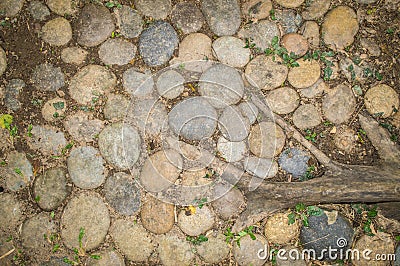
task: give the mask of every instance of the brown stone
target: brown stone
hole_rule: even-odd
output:
[[[308,50],[308,44],[307,39],[303,36],[299,34],[295,33],[290,33],[285,35],[284,35],[281,41],[283,46],[287,49],[289,54],[292,52],[298,56],[300,57],[304,55],[305,55]]]
[[[306,88],[311,86],[315,83],[316,83],[320,76],[320,66],[317,60],[309,60],[299,59],[301,60],[297,60],[299,67],[295,67],[291,68],[288,74],[288,80],[291,85],[296,88]]]

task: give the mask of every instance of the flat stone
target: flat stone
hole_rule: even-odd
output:
[[[302,19],[301,15],[297,13],[290,9],[286,9],[280,10],[282,9],[276,9],[275,12],[275,17],[277,22],[281,25],[283,32],[283,34],[293,33],[297,32],[299,27],[302,23]]]
[[[399,110],[399,96],[395,90],[389,86],[385,84],[379,84],[369,89],[366,93],[364,97],[364,103],[366,108],[371,115],[375,115],[379,113],[384,113],[379,117],[386,118],[394,114],[395,109]]]
[[[248,119],[251,125],[252,124],[256,122],[259,112],[258,109],[252,102],[248,101],[243,101],[237,106],[240,108],[242,115]]]
[[[72,38],[72,29],[70,24],[69,21],[64,18],[60,17],[49,21],[42,27],[41,34],[42,39],[46,42],[53,46],[62,46],[67,44]]]
[[[137,49],[135,45],[128,41],[120,38],[110,39],[104,42],[100,47],[98,52],[100,60],[107,65],[125,65],[129,63],[134,59]]]
[[[50,14],[50,12],[46,5],[38,1],[31,1],[29,5],[29,11],[32,17],[36,20],[44,21]]]
[[[146,191],[153,192],[159,192],[171,186],[178,178],[181,171],[183,162],[180,154],[173,150],[163,150],[155,153],[150,156],[145,162],[140,175],[140,181],[142,185]]]
[[[21,93],[25,87],[26,85],[24,81],[20,79],[10,79],[5,88],[5,92],[4,103],[6,107],[14,111],[16,111],[20,109],[22,105],[22,104],[19,100]]]
[[[111,71],[104,67],[99,65],[87,65],[79,70],[70,80],[69,91],[70,95],[74,100],[80,104],[84,105],[92,102],[93,98],[104,94],[114,88],[116,84],[116,77]]]
[[[205,205],[200,208],[199,206],[195,207],[195,212],[187,214],[186,210],[181,210],[178,215],[178,225],[182,231],[186,234],[190,236],[197,236],[204,233],[209,230],[214,226],[215,218],[216,218],[214,212],[207,206]]]
[[[260,259],[258,256],[258,252],[260,249],[265,250],[265,247],[269,247],[267,239],[263,236],[259,234],[253,234],[257,238],[253,241],[250,236],[246,235],[240,238],[240,248],[235,241],[233,247],[233,254],[236,261],[240,266],[245,266],[249,265],[258,266],[262,266],[267,260],[268,256],[264,259]]]
[[[278,170],[278,164],[274,160],[252,156],[248,156],[244,162],[244,166],[246,171],[257,177],[262,179],[275,177],[274,176],[277,174]]]
[[[96,255],[99,255],[99,259],[88,258],[87,262],[86,260],[86,265],[91,266],[107,266],[111,265],[116,266],[125,266],[125,262],[123,256],[115,250],[109,249],[110,250],[106,250],[99,253],[96,252]]]
[[[230,249],[228,245],[225,240],[226,237],[222,234],[218,233],[215,237],[214,235],[207,236],[208,240],[199,244],[196,248],[197,252],[204,261],[211,264],[214,263],[218,263],[226,259],[229,253]]]
[[[329,88],[327,84],[320,78],[318,81],[311,86],[300,91],[300,95],[303,97],[309,98],[313,98],[319,96],[321,96],[323,92],[328,92]]]
[[[381,50],[378,44],[372,39],[365,38],[361,38],[360,41],[361,46],[368,51],[370,55],[376,57],[380,56],[381,52]]]
[[[292,175],[293,177],[297,178],[301,177],[305,174],[306,174],[308,167],[308,162],[310,159],[310,155],[307,151],[295,148],[289,148],[281,153],[281,154],[278,161],[281,168]]]
[[[104,186],[105,197],[108,203],[120,214],[127,216],[133,215],[135,213],[139,210],[141,202],[140,195],[140,190],[133,176],[128,175],[122,172],[117,173],[108,178]]]
[[[246,203],[243,193],[238,189],[234,187],[228,190],[224,185],[219,184],[214,187],[216,197],[217,199],[212,202],[212,206],[219,217],[224,220],[228,220],[238,216],[245,207]]]
[[[307,7],[305,9],[302,13],[302,17],[306,20],[315,20],[322,17],[329,9],[331,2],[330,0],[312,0],[314,1],[310,1],[310,4],[305,6]]]
[[[281,256],[277,256],[276,259],[276,265],[279,266],[306,266],[307,264],[305,260],[301,258],[302,251],[294,246],[290,245],[288,245],[281,247],[287,252]]]
[[[150,95],[153,91],[154,85],[154,81],[150,71],[145,71],[144,73],[140,72],[133,68],[128,68],[123,74],[123,85],[126,91],[134,96],[139,97],[144,97]]]
[[[171,20],[173,24],[177,29],[182,31],[184,35],[187,34],[199,31],[202,27],[204,22],[204,18],[202,13],[198,7],[194,3],[188,2],[180,2],[175,5],[172,11],[171,16]]]
[[[184,77],[181,74],[174,70],[168,70],[164,72],[158,77],[156,84],[156,87],[159,94],[161,96],[168,99],[172,99],[176,98],[184,91],[184,87],[183,85],[185,81]]]
[[[300,88],[300,89],[309,87],[316,83],[317,81],[320,77],[320,66],[317,60],[308,60],[300,59],[296,61],[299,63],[299,67],[295,67],[291,68],[288,74],[288,80],[291,85],[296,88]]]
[[[85,50],[79,47],[66,47],[68,48],[64,48],[61,53],[61,58],[65,63],[69,64],[80,65],[84,63],[87,57],[88,52]]]
[[[356,0],[356,2],[363,4],[371,4],[377,2],[377,0]]]
[[[303,25],[301,29],[300,29],[302,34],[307,40],[310,46],[313,47],[318,47],[320,43],[319,26],[315,21],[306,21]]]
[[[172,8],[171,0],[135,0],[134,2],[136,7],[142,14],[146,16],[151,17],[157,20],[161,19],[165,19],[170,13]]]
[[[178,36],[176,32],[172,26],[168,23],[163,21],[157,21],[142,32],[140,36],[139,43],[139,51],[145,63],[149,66],[153,67],[162,65],[168,62],[175,50],[178,46],[179,42]]]
[[[0,235],[0,253],[2,254],[6,254],[2,259],[2,264],[5,266],[12,266],[15,260],[13,259],[14,257],[13,253],[8,254],[9,251],[13,249],[15,244],[15,240],[11,239],[10,241],[9,237],[11,237],[5,232],[1,232]]]
[[[270,12],[273,8],[271,0],[248,0],[242,4],[242,14],[246,16],[251,19],[254,19],[259,20],[267,18],[270,16]]]
[[[66,100],[62,99],[62,98],[57,97],[52,99],[51,99],[44,104],[41,111],[42,115],[43,118],[48,122],[60,120],[60,119],[64,118],[65,112],[67,109],[67,105]]]
[[[268,20],[262,20],[256,23],[253,23],[241,29],[238,33],[239,38],[243,39],[247,39],[251,41],[251,43],[255,44],[255,48],[259,48],[262,52],[266,49],[271,45],[271,41],[276,35],[280,39],[281,34],[277,24]]]
[[[252,86],[254,86],[262,90],[271,90],[276,88],[282,85],[286,79],[288,73],[288,69],[286,65],[280,64],[272,59],[272,56],[261,55],[254,58],[247,66],[245,70],[246,78]]]
[[[330,121],[338,124],[343,123],[349,119],[355,110],[356,106],[356,100],[352,91],[348,86],[341,84],[331,90],[329,90],[327,95],[323,98],[322,105],[322,110],[326,118]]]
[[[121,94],[109,94],[103,111],[105,119],[113,121],[123,120],[126,116],[130,105],[131,104],[130,99],[125,96]]]
[[[76,0],[47,0],[46,3],[50,10],[58,15],[62,16],[66,15],[70,15],[74,14],[77,10],[78,5],[78,1]]]
[[[218,127],[222,134],[225,138],[231,141],[242,141],[247,138],[251,126],[249,121],[242,114],[240,110],[237,106],[229,106],[224,109],[222,113],[218,119]]]
[[[0,76],[4,73],[7,67],[7,59],[5,51],[0,46]]]
[[[50,259],[41,263],[40,266],[67,266],[71,264],[65,263],[63,258],[53,257],[50,258]]]
[[[350,83],[352,83],[356,81],[359,82],[365,81],[367,77],[364,73],[364,69],[360,66],[355,64],[351,59],[347,57],[344,57],[340,58],[339,56],[339,67],[341,72],[347,79]]]
[[[391,118],[392,122],[392,124],[398,128],[400,128],[400,112],[396,112]]]
[[[224,36],[219,38],[214,41],[212,47],[216,57],[221,63],[229,65],[233,67],[239,67],[237,68],[243,67],[249,62],[251,53],[249,48],[243,48],[246,46],[245,42],[238,38],[231,36]]]
[[[169,233],[171,234],[164,235],[159,237],[158,242],[159,243],[158,248],[159,257],[161,261],[162,265],[169,266],[183,266],[190,265],[195,256],[190,245],[188,241],[184,240],[183,236],[177,234]]]
[[[8,17],[12,17],[18,14],[22,8],[24,4],[25,0],[4,0],[0,2],[0,10],[2,10],[2,16]]]
[[[28,138],[28,144],[31,149],[40,151],[44,155],[55,155],[57,156],[61,154],[62,149],[66,146],[67,142],[65,138],[64,133],[53,127],[45,125],[42,126],[38,125],[33,125],[31,132],[32,136]]]
[[[276,244],[280,244],[280,245],[288,243],[299,236],[299,228],[298,223],[289,224],[288,216],[291,212],[286,212],[284,213],[278,213],[274,214],[268,218],[265,224],[265,228],[264,229],[265,235],[269,242]]]
[[[395,251],[395,254],[396,258],[394,262],[394,266],[399,266],[400,264],[400,246],[398,245]]]
[[[16,151],[11,151],[7,156],[7,165],[0,168],[0,175],[5,179],[6,187],[13,192],[18,191],[24,188],[29,185],[31,180],[33,177],[33,169],[31,164],[26,157],[25,153],[20,153]]]
[[[251,152],[255,155],[259,157],[266,158],[271,158],[279,155],[282,150],[285,143],[286,137],[282,129],[277,125],[271,122],[262,122],[251,127],[249,139],[249,147]]]
[[[56,67],[49,63],[43,63],[45,64],[38,65],[32,73],[31,80],[36,89],[43,91],[55,91],[60,88],[64,86],[65,82],[65,78],[63,73],[60,67]]]
[[[273,90],[268,93],[266,98],[268,105],[273,112],[279,114],[288,114],[292,112],[298,107],[300,100],[300,98],[297,92],[293,89],[289,87],[282,87],[277,89]]]
[[[205,17],[212,32],[218,36],[233,35],[237,32],[241,22],[240,13],[240,8],[237,0],[202,0],[201,3],[202,10]]]
[[[48,211],[53,210],[59,207],[70,193],[71,187],[67,186],[66,171],[64,168],[60,168],[56,167],[48,170],[42,175],[35,178],[35,182],[33,188],[33,194],[35,198],[39,197],[40,200],[37,203],[41,209]]]
[[[155,245],[154,241],[151,235],[147,232],[145,228],[141,225],[136,222],[129,220],[119,219],[114,221],[110,229],[110,233],[116,244],[124,255],[126,256],[126,258],[134,262],[145,262],[150,256],[153,252]]]
[[[360,256],[360,259],[354,262],[354,266],[364,266],[371,265],[371,259],[374,260],[373,264],[377,266],[383,266],[388,265],[388,262],[383,260],[381,261],[376,260],[373,258],[378,258],[378,254],[382,256],[385,254],[393,254],[395,249],[395,244],[390,234],[378,231],[375,236],[362,235],[356,242],[353,249],[362,250],[371,250],[371,252],[367,255],[370,259]],[[398,259],[396,256],[397,262],[398,264]]]
[[[20,222],[23,218],[24,206],[22,202],[18,200],[14,194],[5,193],[1,193],[0,196],[0,230],[5,231],[14,231],[16,227]]]
[[[205,98],[201,97],[191,97],[193,98],[188,98],[174,106],[168,115],[168,122],[170,127],[174,133],[183,137],[190,140],[199,140],[210,137],[214,132],[217,126],[217,113],[215,109],[209,103]]]
[[[74,184],[80,188],[87,189],[91,189],[99,187],[104,181],[106,177],[106,170],[104,166],[105,163],[99,152],[96,148],[89,146],[82,146],[84,147],[79,147],[72,150],[67,160],[68,170],[71,179]]]
[[[104,121],[94,118],[90,118],[88,113],[83,112],[79,112],[72,115],[67,118],[64,122],[64,127],[73,138],[75,140],[81,143],[87,143],[92,142],[96,140],[98,135],[104,127]]]
[[[333,47],[333,48],[342,49],[352,44],[354,40],[354,36],[357,34],[359,27],[357,20],[357,16],[353,9],[346,6],[338,6],[330,11],[325,17],[324,21],[321,28],[321,33],[326,44]]]
[[[139,36],[142,31],[143,27],[143,21],[142,17],[137,11],[126,5],[124,5],[120,8],[113,9],[117,20],[117,25],[119,28],[122,35],[127,38],[135,38]]]
[[[339,128],[338,128],[337,132],[334,136],[334,143],[337,148],[348,153],[350,153],[354,150],[356,146],[357,134],[353,129],[345,125],[343,125]]]
[[[30,218],[29,218],[22,223],[21,238],[23,247],[29,250],[34,252],[34,254],[39,253],[43,254],[51,250],[53,245],[49,239],[51,236],[57,234],[57,227],[54,221],[50,217],[49,213],[42,212]]]
[[[179,205],[186,205],[190,204],[196,206],[200,205],[199,200],[205,198],[205,194],[210,195],[212,186],[212,181],[209,177],[213,174],[206,169],[199,169],[199,166],[191,168],[184,164],[184,169],[188,169],[190,170],[183,171],[181,175],[181,188],[182,192],[180,194],[178,199],[179,201],[175,200],[174,203],[178,202]],[[187,156],[185,159],[188,160]],[[186,163],[186,161],[183,162]]]
[[[295,33],[289,33],[283,36],[281,41],[283,46],[287,49],[289,55],[293,52],[296,55],[300,57],[304,55],[305,55],[308,50],[308,44],[307,39],[303,36],[299,34]]]
[[[139,157],[141,150],[141,140],[138,131],[130,125],[120,122],[116,122],[105,127],[99,135],[98,141],[99,149],[102,155],[108,163],[117,168],[123,170],[127,170],[131,168],[135,164]]]
[[[304,1],[305,0],[276,0],[277,3],[281,6],[287,8],[295,8],[301,6]]]
[[[140,213],[140,216],[142,224],[147,230],[155,234],[164,234],[170,231],[173,226],[175,221],[174,217],[174,205],[161,201],[153,197],[149,196],[146,201],[143,202]]]
[[[232,142],[228,140],[221,136],[218,140],[217,147],[218,152],[219,152],[221,157],[228,162],[235,162],[239,161],[244,158],[247,153],[248,153],[248,149],[245,142],[243,141],[236,142]]]
[[[79,248],[79,239],[80,231],[84,229],[84,234],[82,240],[83,246],[87,252],[100,246],[103,241],[104,241],[110,226],[110,216],[106,205],[98,194],[93,192],[91,193],[81,193],[70,200],[64,209],[61,219],[61,236],[65,245],[70,249]]]
[[[82,9],[77,22],[76,26],[74,30],[77,35],[77,43],[83,46],[92,47],[96,46],[100,44],[110,37],[115,28],[112,16],[107,8],[101,5],[87,4]]]
[[[312,104],[306,104],[299,106],[296,110],[293,115],[293,122],[296,127],[300,129],[307,129],[312,128],[320,124],[322,121],[321,115],[318,109]]]

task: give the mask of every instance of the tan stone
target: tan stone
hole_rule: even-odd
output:
[[[251,152],[255,155],[259,157],[266,158],[272,158],[280,154],[285,144],[286,137],[282,129],[277,125],[271,122],[262,122],[253,126],[251,129],[249,137],[249,147]]]
[[[60,17],[54,19],[47,22],[43,27],[41,32],[41,36],[43,40],[51,45],[57,46],[61,46],[67,44],[72,38],[72,29],[70,24],[69,21],[64,18]]]
[[[299,232],[299,228],[298,223],[289,224],[289,218],[288,220],[289,211],[284,213],[279,213],[275,214],[268,218],[265,227],[265,235],[269,242],[277,244],[285,244],[298,237]]]
[[[290,8],[295,8],[300,6],[305,0],[276,0],[277,3],[283,7]]]
[[[376,254],[394,254],[394,244],[391,235],[383,232],[378,231],[375,236],[362,235],[353,248],[362,251],[369,249],[372,252],[368,254],[369,260],[360,255],[360,260],[353,260],[354,266],[367,266],[372,265],[371,259],[376,258]],[[374,266],[382,266],[389,265],[387,261],[380,261],[374,260],[373,263]]]
[[[269,106],[272,111],[278,114],[287,114],[293,112],[297,107],[299,103],[300,98],[297,92],[293,89],[289,87],[284,87],[273,90],[269,93],[266,98]]]
[[[293,117],[293,122],[294,124],[297,128],[302,129],[312,128],[320,124],[322,120],[320,113],[316,107],[314,105],[310,104],[304,104],[306,105],[302,105],[294,112]]]
[[[308,20],[314,20],[319,18],[323,16],[329,9],[331,2],[331,0],[312,0],[314,1],[310,1],[310,3],[302,14],[303,19]]]
[[[153,197],[149,196],[143,203],[141,209],[140,215],[142,224],[144,228],[145,228],[151,232],[157,234],[163,234],[169,232],[172,228],[174,224],[174,205],[163,202]]]
[[[352,91],[348,86],[341,84],[331,90],[329,90],[327,94],[324,98],[322,102],[322,109],[326,118],[330,121],[338,124],[343,123],[349,119],[355,110],[356,104],[356,100]]]
[[[296,61],[299,63],[299,67],[295,67],[291,68],[288,74],[288,80],[291,85],[296,88],[306,88],[311,86],[315,83],[316,83],[320,76],[320,66],[317,60],[308,60],[300,59]]]
[[[43,118],[47,121],[53,121],[62,119],[67,109],[67,104],[65,100],[61,98],[57,97],[55,98],[50,100],[43,105],[42,110],[42,114]]]
[[[318,47],[320,42],[319,25],[314,21],[306,21],[303,25],[301,31],[303,36],[307,39],[308,43],[312,46]]]
[[[307,39],[303,36],[299,34],[295,33],[291,33],[284,35],[281,42],[283,46],[287,49],[289,54],[292,52],[300,57],[306,54],[306,53],[308,49],[308,44]]]
[[[385,84],[380,84],[368,90],[365,95],[364,98],[365,107],[371,115],[374,115],[384,113],[379,117],[386,118],[392,115],[395,109],[399,110],[399,96],[394,89],[389,86]]]
[[[250,18],[257,19],[263,19],[268,18],[273,7],[272,4],[271,0],[249,0],[242,4],[242,13],[246,16]]]
[[[334,142],[336,147],[345,152],[350,153],[354,150],[356,142],[356,134],[354,130],[345,125],[342,125],[337,131],[334,137]]]

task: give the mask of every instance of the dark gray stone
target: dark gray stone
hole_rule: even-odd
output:
[[[171,20],[173,24],[177,29],[182,31],[185,34],[196,32],[203,26],[204,20],[203,14],[201,12],[194,3],[190,2],[182,2],[176,4],[173,8],[171,16]]]
[[[289,148],[281,153],[281,154],[278,161],[281,168],[295,177],[299,177],[303,176],[306,172],[308,168],[308,162],[310,158],[310,156],[306,151],[295,148]]]
[[[31,79],[33,84],[38,90],[45,91],[55,91],[60,88],[64,86],[65,82],[65,78],[63,72],[62,72],[60,67],[56,67],[49,63],[43,63],[45,64],[38,65],[33,72],[32,75]]]
[[[233,35],[237,32],[241,22],[240,12],[240,8],[237,0],[202,0],[201,3],[203,13],[212,31],[218,36]]]
[[[118,8],[114,10],[117,20],[117,24],[119,27],[122,35],[127,38],[133,38],[138,37],[141,32],[143,27],[143,23],[142,16],[137,12],[130,7],[125,5],[121,7],[123,8]]]
[[[396,266],[400,266],[400,245],[398,246],[397,247],[395,253],[396,258],[393,265]]]
[[[50,12],[46,5],[39,1],[32,1],[29,6],[29,11],[31,15],[34,19],[42,21],[46,19],[50,14]]]
[[[13,79],[8,82],[8,83],[5,88],[5,97],[4,102],[7,108],[12,109],[10,110],[16,111],[20,109],[22,104],[19,100],[19,96],[23,89],[26,85],[24,81],[20,79]]]
[[[295,13],[294,11],[285,9],[286,10],[276,10],[275,15],[277,21],[281,24],[285,34],[294,32],[298,32],[297,31],[302,22],[302,19],[301,15]]]
[[[51,236],[57,233],[57,227],[54,221],[50,217],[50,213],[42,212],[34,216],[25,220],[22,226],[21,235],[22,245],[30,251],[34,251],[34,253],[45,253],[52,249],[52,242],[49,240]]]

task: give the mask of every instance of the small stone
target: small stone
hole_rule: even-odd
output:
[[[237,106],[229,106],[224,109],[222,113],[218,119],[218,127],[222,134],[225,138],[231,141],[242,141],[247,138],[251,126],[248,120],[242,114],[240,110]]]
[[[131,7],[124,5],[120,8],[113,9],[117,20],[117,25],[119,28],[122,35],[127,38],[135,38],[139,36],[142,31],[143,27],[143,21],[142,17],[137,11],[132,9]]]
[[[99,247],[103,242],[107,234],[110,224],[110,216],[107,207],[101,198],[97,193],[81,193],[70,200],[64,209],[61,219],[61,236],[65,245],[71,250],[79,246],[81,231],[84,230],[84,234],[80,243],[84,243],[86,252]]]
[[[281,26],[283,30],[283,34],[293,33],[297,32],[299,27],[302,23],[302,18],[300,15],[289,9],[285,9],[281,10],[277,9],[276,11],[275,9],[275,17],[277,21]]]
[[[141,140],[138,131],[130,125],[120,122],[116,122],[105,127],[99,135],[98,140],[99,149],[102,155],[108,163],[117,168],[123,170],[127,170],[133,167],[139,157],[141,150]]]
[[[171,0],[135,0],[135,6],[142,14],[146,16],[151,17],[157,20],[165,19],[170,13],[172,8]]]
[[[80,104],[85,105],[89,103],[92,103],[93,99],[98,97],[113,89],[116,84],[116,77],[111,71],[104,67],[99,65],[87,65],[79,70],[72,78],[70,81],[69,90],[70,95],[74,100]]]
[[[57,234],[57,228],[55,222],[51,219],[49,213],[42,212],[24,221],[22,225],[21,235],[22,245],[30,251],[33,251],[34,255],[38,253],[45,253],[52,249],[52,242],[48,240],[53,235]]]
[[[88,52],[85,50],[79,47],[66,47],[68,48],[64,48],[61,53],[61,58],[65,63],[69,64],[80,65],[84,63],[86,59]]]
[[[299,63],[299,67],[295,67],[291,68],[288,74],[288,80],[291,85],[296,88],[300,88],[300,89],[309,87],[316,83],[317,81],[320,77],[320,66],[317,60],[308,60],[300,59],[296,61]]]
[[[126,116],[130,105],[131,104],[130,100],[126,96],[119,94],[109,94],[103,111],[105,119],[113,121],[123,120]]]
[[[202,97],[193,97],[185,100],[175,105],[168,115],[168,122],[170,127],[174,133],[187,139],[192,140],[199,140],[210,137],[214,132],[216,128],[217,124],[217,114],[216,110],[212,107],[206,99]]]
[[[268,218],[265,227],[265,235],[269,242],[276,244],[280,244],[280,245],[288,243],[292,240],[297,238],[299,233],[299,228],[298,223],[289,224],[289,220],[288,216],[291,212],[287,212],[283,213],[278,213],[274,214]]]
[[[49,122],[59,120],[63,118],[64,118],[65,111],[67,110],[67,105],[65,100],[61,98],[57,97],[46,102],[43,106],[41,112],[44,119]]]
[[[246,235],[240,238],[240,248],[236,242],[233,246],[233,254],[236,261],[240,266],[248,266],[246,265],[261,266],[268,260],[268,255],[263,259],[259,258],[258,253],[259,255],[259,250],[264,250],[266,253],[269,247],[267,239],[263,236],[259,234],[254,234],[256,239],[254,240],[249,236],[251,235]]]
[[[19,201],[14,194],[4,193],[0,193],[0,230],[4,232],[5,231],[14,231],[16,227],[20,222],[23,218],[24,207],[22,202]]]
[[[45,91],[55,91],[60,88],[64,86],[65,82],[64,74],[61,69],[60,67],[54,67],[52,64],[48,63],[43,63],[45,64],[38,65],[33,72],[32,75],[31,79],[33,84],[38,90]]]
[[[22,103],[18,100],[20,97],[21,92],[22,92],[26,85],[24,81],[20,79],[10,79],[8,83],[5,88],[5,94],[4,103],[6,107],[14,111],[16,111],[20,109],[22,105]]]
[[[356,242],[353,249],[360,250],[370,250],[371,252],[367,255],[370,259],[365,258],[367,257],[360,256],[360,260],[354,260],[354,266],[364,266],[371,265],[371,259],[378,258],[378,254],[383,256],[383,254],[394,254],[395,246],[393,241],[391,235],[383,232],[377,231],[375,236],[362,235]],[[377,266],[383,266],[388,265],[388,262],[384,260],[380,261],[378,260],[374,260],[373,264]]]
[[[199,206],[195,207],[195,212],[189,214],[188,216],[185,209],[180,211],[178,217],[178,225],[182,231],[186,234],[190,236],[197,236],[204,233],[212,228],[214,224],[215,220],[215,215],[209,207],[205,205],[200,208]]]
[[[0,76],[4,73],[7,67],[7,59],[6,54],[2,47],[0,47]]]
[[[371,4],[377,2],[377,0],[355,0],[359,3],[364,4]]]
[[[357,135],[355,131],[351,128],[345,125],[342,125],[338,130],[334,137],[334,143],[336,147],[345,152],[350,153],[355,149],[356,145]]]
[[[16,151],[11,151],[7,156],[7,166],[0,168],[0,172],[1,176],[5,179],[6,187],[10,190],[14,192],[18,191],[26,187],[30,182],[33,177],[33,169],[31,164],[24,153],[20,153]]]
[[[216,57],[221,63],[229,65],[233,67],[239,67],[237,68],[243,67],[249,62],[250,58],[250,48],[244,48],[246,45],[244,41],[235,37],[231,36],[223,36],[214,41],[212,47]]]
[[[244,158],[244,157],[248,152],[248,150],[245,142],[243,141],[236,142],[232,142],[228,140],[221,136],[218,140],[217,149],[220,154],[221,157],[228,162],[235,162],[239,161]]]
[[[360,41],[361,46],[369,52],[371,56],[377,57],[380,56],[381,52],[381,50],[378,44],[372,39],[365,38],[361,38]]]
[[[310,5],[306,5],[306,9],[302,12],[302,17],[307,20],[315,20],[323,16],[329,9],[331,2],[330,0],[313,0],[315,1],[310,1]]]
[[[250,157],[247,157],[244,163],[244,167],[246,171],[257,177],[262,179],[275,177],[274,176],[277,174],[278,170],[278,164],[274,160],[252,156],[248,156]]]
[[[395,90],[389,86],[385,84],[380,84],[369,89],[366,93],[364,97],[364,101],[366,108],[371,115],[375,115],[380,114],[379,117],[386,118],[394,114],[394,110],[399,110],[399,96]]]
[[[95,254],[95,255],[99,255],[99,259],[90,258],[86,261],[86,265],[91,266],[107,266],[111,265],[116,266],[125,266],[125,264],[123,256],[116,251],[111,249],[109,249]]]
[[[272,56],[261,55],[254,58],[247,66],[245,70],[246,78],[252,86],[254,86],[262,90],[271,90],[276,88],[282,85],[286,79],[288,73],[288,69],[286,65],[280,64],[272,59]]]
[[[326,44],[333,47],[335,49],[343,49],[348,46],[352,44],[354,40],[354,36],[357,34],[359,27],[357,20],[357,16],[353,9],[346,6],[338,6],[330,11],[325,17],[324,21],[321,28],[321,33]]]
[[[120,38],[115,39],[110,39],[104,42],[100,47],[98,52],[100,60],[107,65],[125,65],[131,62],[131,61],[135,56],[137,48],[130,42],[126,40]]]
[[[72,38],[72,29],[70,24],[69,21],[64,18],[60,17],[49,21],[42,27],[41,34],[42,39],[46,42],[53,46],[62,46],[67,44]]]
[[[93,119],[89,118],[89,114],[83,112],[79,112],[75,114],[68,117],[64,122],[64,127],[73,138],[75,140],[82,143],[92,142],[96,140],[98,135],[104,126],[104,122],[98,119]]]
[[[179,73],[174,70],[170,70],[163,72],[158,78],[156,83],[156,87],[159,94],[161,96],[168,99],[172,99],[176,98],[184,91],[184,87],[183,85],[185,81],[184,77]]]
[[[352,91],[348,86],[342,84],[329,91],[327,95],[323,98],[322,105],[322,110],[326,118],[330,121],[338,124],[343,123],[349,119],[355,110],[356,106],[356,100]]]
[[[33,125],[31,132],[32,136],[28,138],[28,144],[30,148],[36,150],[40,151],[44,155],[51,155],[60,156],[62,149],[66,146],[67,142],[65,138],[64,133],[59,131],[59,130],[50,126],[45,125],[41,126],[37,125]]]
[[[242,13],[249,18],[259,20],[267,18],[270,16],[270,12],[273,8],[271,0],[248,0],[242,4]]]
[[[314,127],[320,124],[322,120],[319,110],[313,105],[311,104],[304,104],[306,105],[302,105],[297,108],[293,115],[293,122],[296,127],[300,129],[309,129]]]
[[[66,170],[62,168],[51,168],[42,175],[38,176],[35,180],[33,188],[33,194],[35,198],[39,198],[38,204],[40,208],[48,211],[53,210],[60,206],[69,194],[71,190],[71,188],[67,186]]]
[[[306,21],[303,25],[301,29],[301,33],[307,40],[311,47],[318,47],[320,43],[319,26],[315,21]]]
[[[305,175],[308,169],[308,162],[310,159],[310,154],[306,151],[300,149],[294,148],[290,148],[281,153],[281,154],[278,161],[281,168],[287,172],[293,175],[293,177],[297,178],[301,177]]]
[[[140,213],[141,221],[144,227],[149,231],[155,234],[164,234],[170,231],[173,226],[175,221],[174,217],[174,205],[161,201],[153,197],[149,196],[147,200],[143,202]]]
[[[322,95],[323,92],[328,92],[329,88],[325,82],[320,78],[318,81],[311,86],[300,91],[300,95],[307,98],[313,98]]]
[[[339,67],[341,71],[345,76],[350,83],[352,83],[356,81],[360,82],[365,80],[366,78],[365,74],[364,73],[364,69],[360,66],[354,63],[351,59],[347,57],[342,57],[344,58],[340,58],[339,65]]]
[[[133,176],[128,175],[122,172],[117,173],[108,178],[104,186],[105,197],[109,204],[120,214],[127,216],[133,215],[135,213],[139,210],[141,202],[140,197],[140,190]]]
[[[147,71],[143,73],[138,71],[137,70],[133,68],[129,68],[124,72],[123,77],[123,85],[126,91],[134,96],[139,97],[144,97],[150,95],[153,91],[154,83],[153,78],[150,71]]]
[[[277,89],[273,90],[268,93],[266,98],[268,105],[272,111],[278,114],[288,114],[292,112],[298,107],[300,100],[300,98],[297,92],[293,89],[289,87],[282,87]]]
[[[159,257],[161,261],[162,265],[169,266],[183,266],[190,265],[192,260],[194,259],[194,254],[190,245],[188,241],[185,240],[177,234],[171,234],[164,235],[159,237],[158,242],[159,243],[158,248]]]
[[[112,16],[107,8],[101,5],[87,4],[82,8],[78,21],[74,30],[77,34],[77,40],[78,44],[89,47],[93,47],[99,45],[110,37],[115,28]]]
[[[99,187],[104,181],[106,177],[106,170],[104,166],[104,161],[99,152],[96,148],[89,146],[82,146],[84,147],[79,147],[72,150],[67,160],[68,170],[71,179],[74,184],[80,188],[87,189],[91,189]]]
[[[251,128],[249,139],[249,147],[251,152],[255,155],[259,157],[266,158],[272,158],[275,156],[279,155],[282,150],[285,143],[286,137],[282,129],[277,125],[271,122],[262,122],[255,125]]]
[[[9,130],[4,128],[0,127],[0,150],[3,152],[9,149],[13,148],[13,145],[10,140],[10,135]]]
[[[194,3],[188,2],[180,2],[175,5],[172,11],[171,20],[174,26],[185,34],[196,32],[203,26],[204,20],[203,14],[201,12]]]
[[[141,225],[136,222],[119,219],[114,221],[110,229],[110,233],[116,244],[125,256],[130,260],[136,262],[145,262],[150,256],[152,254],[155,247],[154,241],[151,235]]]
[[[53,12],[61,16],[69,15],[73,14],[77,11],[76,7],[78,6],[78,1],[76,0],[47,0],[46,3],[51,10]]]
[[[226,242],[226,237],[222,234],[218,233],[215,237],[214,235],[208,236],[208,240],[204,242],[200,243],[200,245],[196,247],[197,252],[204,261],[211,264],[213,263],[216,264],[226,259],[229,253],[230,249],[227,243]]]
[[[50,12],[46,5],[38,1],[31,1],[29,7],[29,11],[32,17],[36,20],[44,21],[50,14]]]
[[[163,21],[157,21],[145,30],[144,30],[140,36],[139,43],[139,50],[140,54],[143,58],[144,62],[149,66],[153,67],[162,65],[168,62],[175,50],[178,46],[179,42],[178,36],[176,32],[172,26],[168,23]]]
[[[219,217],[224,220],[228,220],[238,216],[245,207],[246,203],[243,193],[238,189],[234,187],[228,190],[225,186],[220,184],[215,186],[214,191],[215,189],[215,194],[217,199],[212,202],[212,206],[215,210]]]
[[[251,102],[247,101],[243,101],[238,105],[241,111],[242,115],[248,119],[251,125],[252,124],[256,122],[259,112],[257,107]]]
[[[201,3],[202,10],[210,28],[213,33],[219,36],[234,35],[237,31],[239,27],[241,22],[240,13],[240,8],[237,0],[202,0]]]
[[[25,0],[4,0],[0,2],[0,10],[3,11],[1,15],[5,17],[13,17],[17,15],[23,7]]]
[[[261,49],[261,52],[268,48],[271,44],[271,40],[276,36],[281,37],[280,31],[276,23],[272,22],[268,20],[263,20],[256,23],[253,23],[243,28],[238,32],[238,36],[242,39],[248,39],[253,45],[254,43],[256,50],[257,48]]]
[[[308,43],[306,38],[299,34],[295,33],[291,33],[284,35],[281,41],[283,46],[287,49],[289,55],[293,52],[296,55],[300,57],[304,55],[305,55],[308,50]]]
[[[288,8],[295,8],[300,6],[305,1],[303,0],[276,0],[277,3],[283,7]]]

